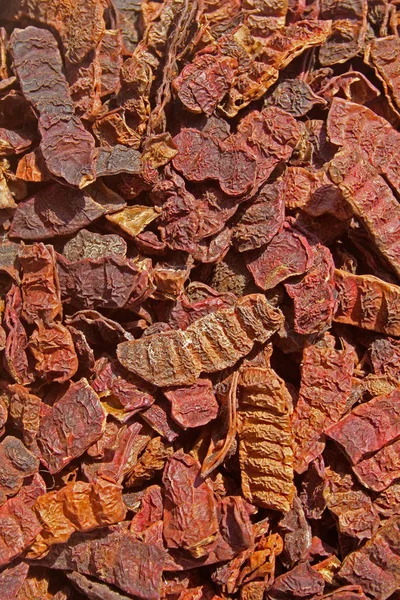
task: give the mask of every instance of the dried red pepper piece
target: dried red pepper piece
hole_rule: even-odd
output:
[[[205,425],[217,417],[219,408],[218,403],[213,392],[213,387],[210,379],[202,378],[191,386],[168,389],[164,390],[164,394],[171,403],[171,413],[172,417],[176,423],[185,429],[189,427],[196,427]]]
[[[23,552],[33,541],[42,528],[40,523],[36,517],[35,513],[18,498],[10,498],[4,505],[0,507],[0,518],[2,522],[2,529],[0,533],[0,565],[2,566],[8,563]]]

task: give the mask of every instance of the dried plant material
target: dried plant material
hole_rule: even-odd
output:
[[[399,110],[400,104],[400,91],[398,77],[398,59],[399,45],[397,37],[393,35],[381,38],[373,39],[366,52],[366,59],[375,69],[377,76],[381,79],[390,104],[394,103]]]
[[[163,470],[167,460],[173,453],[173,447],[170,442],[166,442],[160,437],[151,438],[145,448],[144,452],[130,471],[126,483],[127,487],[140,487],[145,482],[152,479],[156,473]]]
[[[272,289],[289,277],[303,274],[310,268],[312,252],[311,248],[306,238],[288,227],[281,232],[277,234],[267,246],[257,256],[248,258],[247,267],[252,274],[258,287],[264,290]]]
[[[322,0],[319,17],[323,19],[332,19],[332,29],[326,41],[322,44],[319,55],[319,61],[324,66],[338,63],[342,63],[354,57],[361,51],[363,46],[367,28],[367,14],[368,6],[366,0],[359,0],[355,2],[350,6],[343,0],[334,5],[328,0]]]
[[[1,572],[0,577],[0,592],[4,598],[15,598],[20,599],[20,592],[23,587],[28,574],[29,566],[28,564],[21,562],[8,567]]]
[[[294,600],[317,598],[321,598],[323,593],[325,583],[322,575],[312,568],[308,561],[300,563],[290,571],[277,577],[273,585],[268,591],[268,600],[285,600],[289,593]]]
[[[399,587],[399,562],[398,547],[400,518],[395,517],[382,526],[372,539],[365,544],[362,548],[352,553],[345,559],[339,572],[339,576],[347,582],[361,585],[364,592],[382,600],[387,600]]]
[[[39,462],[37,457],[28,450],[18,438],[11,436],[6,436],[0,444],[0,479],[1,483],[0,488],[0,503],[5,502],[7,496],[14,496],[22,486],[25,478],[33,475],[39,470]]]
[[[371,454],[379,450],[384,446],[400,437],[400,394],[397,390],[386,396],[378,396],[372,400],[355,407],[352,412],[327,430],[326,434],[338,444],[350,460],[352,464],[356,464]]]
[[[262,507],[286,512],[290,509],[294,494],[292,434],[290,420],[292,409],[291,397],[282,379],[271,368],[244,366],[241,370],[239,382],[239,414],[241,421],[239,437],[239,456],[243,494],[248,501]]]
[[[121,486],[100,478],[91,483],[81,482],[69,483],[59,490],[39,496],[32,507],[43,529],[34,542],[29,551],[29,557],[35,558],[47,551],[49,547],[55,544],[65,543],[75,531],[89,531],[93,529],[117,523],[125,518],[126,509],[122,499],[122,491]]]
[[[179,330],[145,337],[137,341],[121,344],[118,348],[118,358],[124,367],[156,385],[163,386],[194,383],[202,371],[209,372],[220,370],[232,365],[251,350],[254,340],[265,341],[280,327],[282,320],[280,311],[272,307],[263,296],[257,294],[240,299],[234,308],[223,309],[196,321],[183,332]],[[170,357],[174,357],[177,364],[172,366]]]
[[[28,345],[28,338],[25,330],[20,318],[22,310],[22,298],[20,288],[13,284],[7,294],[4,315],[5,330],[7,334],[4,351],[5,367],[15,382],[23,385],[32,382],[34,378],[29,364],[26,350]]]
[[[335,269],[335,287],[338,294],[334,320],[338,322],[357,326],[361,328],[391,335],[398,336],[400,331],[398,305],[398,298],[400,294],[400,287],[388,283],[370,275],[355,275],[346,271]]]
[[[123,210],[107,216],[107,219],[116,226],[129,235],[133,237],[137,236],[140,233],[152,222],[159,217],[159,211],[155,208],[136,205],[128,207]]]
[[[218,403],[213,392],[213,387],[210,379],[202,378],[191,386],[174,388],[165,390],[164,394],[171,403],[171,414],[174,421],[184,429],[194,427],[205,425],[217,417],[219,408]]]
[[[46,466],[50,473],[56,473],[63,469],[70,461],[79,456],[92,444],[100,438],[104,429],[106,416],[97,395],[84,378],[75,383],[71,383],[68,389],[62,397],[56,401],[52,408],[47,407],[41,419],[37,440],[41,454],[41,460]],[[75,419],[70,419],[73,414]]]
[[[400,446],[400,440],[398,440],[384,447],[369,458],[366,458],[353,467],[354,473],[363,486],[371,490],[378,492],[384,490],[391,485],[394,481],[400,477],[400,456],[399,452]]]
[[[301,370],[301,383],[298,401],[293,414],[292,424],[295,443],[295,472],[301,473],[305,471],[309,463],[320,454],[325,445],[323,434],[326,429],[341,418],[345,412],[351,391],[352,377],[354,366],[352,349],[336,350],[334,346],[335,340],[329,335],[324,341],[304,349]]]
[[[31,544],[42,528],[32,509],[28,507],[18,498],[12,498],[0,507],[0,517],[2,524],[2,528],[0,532],[0,566],[6,565],[19,555]]]
[[[215,539],[218,531],[216,505],[211,488],[207,482],[202,480],[200,476],[200,464],[190,456],[179,451],[169,458],[164,472],[163,481],[165,488],[164,528],[163,532],[168,548],[184,548],[197,558],[205,555],[207,551],[205,547]]]
[[[64,245],[62,255],[72,262],[87,258],[96,260],[105,256],[119,256],[126,257],[127,245],[124,239],[117,235],[113,234],[101,234],[92,232],[86,229],[82,229]]]
[[[31,394],[27,388],[21,385],[16,384],[10,387],[11,397],[9,407],[9,416],[15,428],[21,432],[23,442],[27,447],[31,447],[34,443],[38,433],[40,421],[41,404],[41,400],[38,396]]]

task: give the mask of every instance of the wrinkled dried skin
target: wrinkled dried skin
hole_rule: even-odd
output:
[[[127,245],[124,239],[117,235],[113,234],[101,234],[92,232],[86,229],[82,229],[64,245],[62,254],[71,262],[87,258],[95,260],[109,255],[116,255],[125,257],[127,252]]]
[[[51,246],[46,246],[42,243],[36,243],[32,245],[25,246],[20,250],[19,259],[23,273],[21,286],[23,303],[22,316],[28,323],[38,325],[42,319],[46,324],[62,316],[62,310],[61,299],[56,269],[54,248]]]
[[[144,543],[137,540],[133,533],[123,528],[113,529],[107,528],[95,533],[74,533],[71,539],[71,545],[58,545],[53,548],[43,562],[54,569],[73,570],[89,575],[115,586],[121,590],[141,600],[159,600],[161,589],[161,578],[165,560],[165,551],[155,545]]]
[[[43,158],[38,149],[26,154],[19,160],[16,172],[17,178],[27,182],[42,182],[49,181],[51,177],[45,165]]]
[[[0,489],[0,500],[4,502],[7,496],[13,496],[19,491],[23,484],[25,478],[33,475],[39,470],[39,463],[38,458],[31,453],[18,438],[10,436],[6,436],[0,444],[0,478],[1,482]]]
[[[10,598],[20,599],[19,593],[23,587],[25,581],[28,575],[29,565],[23,562],[20,562],[3,570],[0,575],[0,591],[1,597],[12,599]]]
[[[245,497],[249,502],[265,508],[287,512],[291,506],[295,490],[293,482],[293,449],[290,417],[292,410],[291,397],[283,381],[271,368],[254,367],[248,366],[241,369],[239,384],[239,413],[241,420],[239,435],[239,458],[241,473],[242,490]]]
[[[400,316],[399,309],[400,287],[387,283],[371,275],[354,275],[348,272],[335,269],[335,287],[338,294],[334,320],[340,323],[354,325],[361,328],[395,336],[400,335]]]
[[[381,527],[372,539],[365,544],[361,549],[357,550],[346,557],[339,572],[339,576],[350,583],[361,585],[364,592],[380,600],[387,600],[393,593],[399,589],[400,581],[400,558],[399,554],[400,518],[396,516]]]
[[[400,483],[395,482],[386,489],[387,490],[382,491],[377,497],[374,502],[374,506],[379,514],[384,518],[389,518],[393,516],[400,515]]]
[[[179,98],[186,108],[192,112],[197,113],[204,112],[208,117],[212,114],[232,84],[238,64],[235,58],[224,56],[214,56],[205,54],[205,55],[196,56],[193,62],[185,66],[179,75],[173,82],[173,86]]]
[[[322,104],[326,102],[320,97],[314,94],[311,88],[306,82],[299,79],[287,79],[277,86],[273,93],[265,100],[266,106],[275,106],[285,111],[294,117],[298,118],[305,116],[315,105]]]
[[[362,49],[367,27],[367,16],[368,4],[366,0],[355,0],[351,3],[341,0],[337,2],[330,0],[322,0],[319,16],[323,19],[332,19],[332,31],[325,42],[322,45],[319,54],[319,61],[323,66],[336,64],[345,62],[351,58],[355,57]]]
[[[393,338],[377,337],[370,346],[369,351],[369,357],[373,371],[375,375],[393,378],[395,380],[400,379],[400,341]]]
[[[62,324],[54,323],[48,325],[40,321],[37,328],[29,339],[29,348],[36,362],[35,367],[36,371],[41,378],[46,381],[52,381],[62,383],[71,379],[77,372],[79,365],[78,359],[71,334],[67,328]]]
[[[321,574],[312,568],[308,561],[300,563],[290,571],[277,577],[273,585],[268,591],[268,600],[285,600],[290,597],[294,600],[299,600],[305,598],[321,598],[325,586],[325,582]]]
[[[207,554],[206,546],[215,539],[218,531],[218,524],[216,506],[211,486],[200,478],[200,464],[190,456],[184,454],[182,450],[174,454],[169,460],[165,468],[163,479],[165,491],[164,526],[163,532],[168,548],[183,548],[189,551],[196,558]]]
[[[400,138],[400,133],[390,125],[388,121],[368,108],[339,98],[335,98],[328,115],[327,124],[328,135],[332,143],[343,146],[351,151],[357,150],[369,164],[376,169],[379,174],[387,178],[390,184],[396,189],[400,189],[400,160],[397,150]]]
[[[0,17],[9,20],[19,20],[25,18],[29,20],[39,22],[44,26],[49,26],[57,31],[60,36],[66,58],[72,62],[80,62],[89,52],[95,48],[104,34],[105,24],[103,18],[103,4],[97,0],[77,0],[72,3],[61,0],[22,0],[18,2],[12,1],[4,4],[0,9]]]
[[[104,430],[106,417],[98,396],[84,378],[76,383],[72,383],[66,392],[42,418],[37,440],[41,453],[41,460],[52,474],[56,473],[63,469],[70,461],[79,456],[91,445],[100,438]]]
[[[58,490],[40,496],[33,505],[33,509],[43,529],[37,537],[29,551],[29,558],[39,557],[52,545],[66,542],[75,531],[86,531],[120,522],[125,518],[126,508],[123,502],[121,486],[103,479],[97,479],[92,483],[80,482],[70,483]]]
[[[153,437],[148,443],[144,452],[136,463],[133,468],[129,470],[129,475],[126,481],[126,486],[132,488],[143,486],[144,483],[150,480],[159,472],[163,470],[168,459],[173,453],[173,447],[171,443],[165,441],[160,437]]]
[[[352,412],[330,428],[326,430],[326,434],[340,446],[353,465],[358,463],[372,453],[377,451],[390,442],[395,441],[400,435],[400,392],[396,390],[387,396],[379,396],[354,408]]]
[[[353,467],[353,471],[358,479],[365,488],[378,492],[383,491],[397,479],[400,478],[400,439],[380,449],[372,456],[363,460]]]
[[[400,206],[391,189],[385,181],[367,161],[360,158],[358,162],[355,153],[348,150],[336,155],[330,166],[330,174],[341,190],[343,197],[350,205],[355,214],[364,225],[380,252],[396,273],[400,276]]]
[[[179,330],[147,336],[135,341],[118,345],[117,355],[119,360],[124,367],[146,380],[160,387],[180,384],[187,385],[194,384],[201,372],[215,372],[233,365],[250,351],[255,341],[265,342],[282,324],[283,317],[279,309],[274,309],[262,295],[255,294],[239,300],[235,307],[223,309],[196,321],[184,331]]]
[[[312,532],[311,527],[306,517],[305,511],[299,498],[295,492],[291,508],[279,522],[279,531],[282,537],[283,553],[281,559],[285,566],[291,567],[305,557],[309,548],[312,544]]]
[[[313,248],[312,258],[313,262],[309,270],[299,282],[295,283],[285,283],[285,289],[289,296],[293,299],[294,309],[294,329],[298,333],[307,335],[317,333],[321,333],[331,326],[335,306],[334,285],[333,279],[334,269],[334,264],[332,256],[329,249],[321,244],[317,244]]]
[[[180,430],[178,426],[174,423],[170,417],[170,408],[167,402],[159,400],[156,404],[154,404],[148,409],[142,412],[141,416],[150,427],[169,442],[173,442],[178,437]]]
[[[164,394],[171,403],[171,414],[176,423],[185,429],[205,425],[217,417],[219,409],[218,403],[213,392],[213,388],[211,380],[203,378],[198,380],[196,383],[190,386],[170,389],[164,391]]]
[[[400,90],[399,67],[399,55],[400,47],[398,37],[393,35],[391,36],[373,39],[370,45],[367,49],[366,56],[367,61],[374,67],[377,75],[382,80],[389,104],[393,105],[393,101],[397,106],[398,111],[400,107]]]
[[[305,471],[309,463],[319,455],[326,445],[321,434],[332,424],[338,421],[344,414],[351,391],[354,360],[351,350],[336,350],[333,346],[334,340],[328,338],[327,344],[309,346],[304,350],[301,371],[301,382],[298,402],[293,414],[292,424],[295,442],[295,471],[301,473]]]
[[[41,526],[34,513],[31,508],[27,507],[22,501],[17,498],[10,498],[0,509],[0,518],[2,525],[0,533],[0,567],[8,563],[24,551],[32,542],[41,530]]]
[[[106,96],[112,93],[117,93],[120,86],[120,71],[123,61],[122,55],[123,47],[123,37],[120,29],[112,30],[107,29],[105,32],[100,44],[99,53],[99,64],[101,72],[100,79],[100,96]]]
[[[66,65],[65,72],[69,87],[69,91],[75,108],[74,112],[80,117],[86,120],[93,120],[102,108],[100,96],[100,87],[101,69],[99,57],[99,48],[97,51],[89,53],[83,61],[77,64],[71,63],[67,61]]]
[[[98,581],[76,572],[66,572],[65,574],[68,579],[73,585],[76,590],[86,598],[89,600],[130,600],[131,597],[129,597],[116,591],[104,583]]]
[[[24,444],[29,447],[33,444],[38,432],[40,422],[41,400],[38,396],[30,393],[28,389],[20,385],[15,385],[9,388],[12,393],[9,408],[9,415],[13,424],[21,433]]]
[[[312,250],[306,238],[288,227],[285,227],[282,232],[277,234],[267,246],[253,258],[252,256],[246,257],[246,261],[247,267],[253,276],[256,284],[260,288],[264,290],[268,290],[273,288],[283,281],[290,277],[303,274],[311,267],[312,254]]]
[[[22,308],[22,298],[20,289],[17,285],[12,285],[6,297],[6,302],[4,316],[4,323],[7,334],[4,353],[5,367],[15,382],[25,385],[32,382],[34,378],[28,362],[28,357],[26,351],[28,344],[28,337],[20,319]]]

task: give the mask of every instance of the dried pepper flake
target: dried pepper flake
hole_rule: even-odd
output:
[[[85,379],[71,384],[63,396],[55,402],[52,408],[47,407],[41,419],[37,440],[41,454],[41,460],[51,473],[56,473],[63,469],[70,461],[79,456],[92,444],[100,438],[104,430],[106,417],[98,396]]]
[[[0,533],[0,566],[7,564],[12,560],[19,555],[31,544],[42,528],[33,510],[27,506],[19,498],[10,498],[4,505],[0,507],[0,518],[2,525]]]
[[[219,408],[218,403],[213,392],[213,387],[210,379],[202,378],[191,386],[174,388],[164,390],[164,394],[171,403],[171,414],[174,421],[184,429],[194,427],[205,425],[217,417]]]

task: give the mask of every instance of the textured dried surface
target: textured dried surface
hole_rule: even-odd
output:
[[[104,429],[106,416],[97,395],[84,378],[79,381],[71,384],[69,388],[61,398],[51,408],[46,408],[41,421],[37,440],[41,454],[41,459],[51,473],[56,473],[72,460],[82,454],[89,446],[100,438]]]
[[[290,421],[291,409],[291,397],[284,383],[271,368],[244,366],[241,371],[239,382],[239,415],[241,419],[239,454],[243,494],[247,500],[259,506],[287,512],[291,505],[294,493],[292,433]]]
[[[299,473],[304,472],[310,462],[320,454],[325,445],[323,434],[328,427],[339,420],[344,414],[351,391],[352,377],[354,366],[352,352],[347,350],[336,350],[333,346],[332,341],[329,337],[323,342],[304,349],[301,370],[301,383],[298,401],[293,414],[292,424],[295,443],[295,470]]]
[[[171,414],[176,423],[185,429],[189,427],[196,427],[204,425],[217,417],[219,408],[218,403],[213,392],[211,379],[199,379],[197,382],[190,386],[170,389],[163,392],[171,403]]]
[[[8,563],[24,551],[32,542],[37,535],[41,530],[41,526],[32,509],[28,507],[18,498],[10,498],[0,509],[0,518],[2,525],[0,533],[0,567]]]
[[[201,372],[214,372],[232,365],[249,352],[255,340],[265,342],[280,326],[283,320],[280,311],[272,307],[262,295],[246,296],[230,309],[223,309],[196,321],[184,331],[176,331],[151,335],[140,340],[121,344],[118,348],[118,358],[124,367],[156,385],[163,386],[194,383]]]

